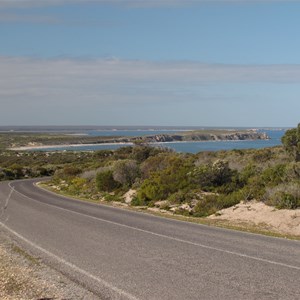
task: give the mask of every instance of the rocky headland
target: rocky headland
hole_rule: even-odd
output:
[[[129,137],[104,138],[98,137],[98,139],[93,142],[94,144],[107,143],[155,143],[178,142],[189,142],[196,141],[194,142],[205,141],[228,141],[251,140],[268,140],[269,138],[267,134],[258,132],[253,130],[249,131],[234,131],[217,130],[213,131],[193,131],[183,132],[172,134],[159,134],[143,136]]]

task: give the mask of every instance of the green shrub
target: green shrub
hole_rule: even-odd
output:
[[[183,191],[184,190],[180,190],[172,194],[168,197],[168,201],[172,204],[180,204],[186,202],[190,202],[188,201],[192,200],[193,196],[191,192]]]
[[[279,199],[277,201],[277,207],[280,209],[286,208],[289,209],[295,209],[299,207],[300,203],[300,198],[299,198],[292,194],[282,192],[278,195]]]
[[[17,179],[23,178],[24,175],[23,168],[22,166],[16,163],[15,163],[11,165],[10,169],[13,173],[14,174],[14,178]]]
[[[121,159],[125,159],[130,158],[128,157],[132,154],[133,150],[133,147],[131,146],[125,146],[127,147],[122,147],[118,149],[114,150],[114,159],[117,160]]]
[[[286,179],[287,181],[298,180],[300,179],[300,162],[293,162],[289,164],[288,164],[286,168],[285,175],[286,175]]]
[[[83,193],[87,190],[87,180],[83,178],[75,177],[77,178],[72,179],[71,181],[68,189],[70,193],[77,195]]]
[[[147,204],[143,198],[139,197],[134,197],[131,202],[131,205],[134,206],[143,206],[147,205]],[[150,205],[149,206],[150,208]]]
[[[99,191],[101,191],[110,192],[119,187],[119,183],[116,181],[114,179],[112,170],[107,170],[97,173],[96,178],[96,186]]]
[[[178,157],[178,155],[171,153],[160,153],[160,154],[153,156],[150,157],[145,161],[141,164],[141,174],[143,179],[149,178],[151,175],[153,173],[161,171],[165,169],[172,164],[174,160]]]
[[[267,186],[268,185],[275,186],[285,181],[286,169],[286,165],[280,164],[274,166],[266,169],[262,172],[261,177],[262,182]]]
[[[11,180],[15,179],[15,175],[12,170],[8,169],[9,168],[5,168],[3,169],[2,169],[0,173],[1,179],[2,180]]]
[[[232,179],[236,172],[230,169],[227,161],[221,160],[216,160],[213,164],[201,165],[195,168],[190,174],[190,178],[191,182],[198,184],[202,189],[207,190],[211,190],[215,187],[221,186],[230,183]]]
[[[286,151],[291,155],[293,156],[296,162],[300,161],[300,122],[297,127],[286,131],[285,135],[282,138],[282,142]]]
[[[266,192],[264,196],[265,202],[269,205],[275,206],[276,208],[283,209],[295,209],[299,207],[300,207],[300,186],[299,181],[298,183],[282,184],[272,188],[267,188]]]
[[[253,156],[253,160],[257,163],[263,163],[269,161],[271,158],[272,160],[272,152],[271,150],[267,148],[268,149],[259,149],[254,152]]]
[[[210,215],[216,212],[218,209],[216,206],[216,204],[218,196],[216,195],[209,195],[198,201],[198,202],[194,208],[193,211],[193,216],[198,217],[205,217]]]
[[[255,176],[260,173],[260,171],[257,166],[251,163],[252,164],[249,164],[240,172],[238,176],[239,176],[239,180],[243,185],[247,184],[250,178]]]
[[[38,167],[36,170],[36,175],[39,176],[51,176],[53,174],[53,170],[48,168],[42,167]]]
[[[74,177],[75,177],[81,173],[81,169],[75,166],[72,166],[68,165],[66,166],[65,166],[61,169],[58,168],[55,172],[54,177],[58,178],[56,179],[68,180]]]
[[[265,185],[260,176],[260,175],[250,177],[247,184],[241,189],[240,190],[242,196],[243,194],[243,200],[249,200],[253,199],[260,200],[264,194],[265,192]]]
[[[219,210],[227,208],[233,206],[237,204],[241,201],[241,196],[239,192],[237,192],[227,195],[217,195],[219,194],[205,196],[202,200],[198,201],[198,202],[193,211],[193,215],[197,217],[205,217],[215,213]]]
[[[111,201],[116,201],[120,202],[122,200],[120,196],[118,194],[112,193],[107,193],[102,197],[106,200],[104,201],[113,202]]]
[[[135,145],[137,146],[133,147],[132,156],[133,159],[140,163],[146,160],[152,153],[152,148],[154,147],[151,147],[143,145]]]
[[[180,190],[183,190],[191,186],[187,175],[191,168],[191,163],[183,158],[183,157],[174,155],[168,159],[168,165],[163,170],[150,173],[150,177],[144,181],[138,191],[137,197],[147,203],[153,200],[166,200],[171,194],[175,193]]]
[[[122,185],[129,187],[131,187],[135,181],[140,175],[140,171],[139,167],[136,162],[137,161],[131,160],[123,160],[121,161],[117,161],[114,166],[113,171],[113,176],[114,180],[118,182]]]
[[[243,200],[244,200],[241,191],[237,191],[227,195],[219,195],[216,202],[216,206],[218,210],[219,210],[231,207],[239,203]]]

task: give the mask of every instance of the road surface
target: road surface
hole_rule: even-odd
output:
[[[50,193],[35,186],[36,179],[0,183],[0,198],[2,210],[0,220],[2,229],[7,231],[30,252],[40,257],[49,265],[59,270],[98,295],[100,299],[230,299],[300,299],[300,242],[216,228],[158,217],[108,206],[76,201]],[[7,209],[3,208],[8,200]]]

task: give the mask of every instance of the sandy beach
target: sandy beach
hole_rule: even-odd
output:
[[[12,147],[8,149],[11,150],[18,151],[35,150],[50,149],[61,148],[61,151],[66,150],[62,148],[65,148],[72,148],[85,146],[89,147],[94,146],[102,146],[108,145],[106,146],[117,145],[122,145],[127,146],[125,145],[131,146],[134,144],[132,143],[101,143],[97,144],[68,144],[50,145],[39,145],[41,146],[36,145],[17,147]]]

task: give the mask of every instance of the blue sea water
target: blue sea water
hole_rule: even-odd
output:
[[[265,132],[271,138],[268,140],[260,140],[238,141],[212,141],[190,142],[181,142],[159,143],[155,144],[155,146],[162,147],[167,147],[178,152],[191,153],[197,153],[203,151],[216,151],[221,150],[244,149],[256,149],[276,146],[281,145],[281,138],[286,131],[282,129],[259,129],[260,132]],[[136,136],[178,132],[180,130],[169,130],[164,130],[95,130],[87,131],[86,134],[93,136]],[[131,144],[99,144],[95,145],[65,146],[53,148],[45,148],[40,151],[60,151],[64,150],[79,151],[112,150],[114,150]]]

